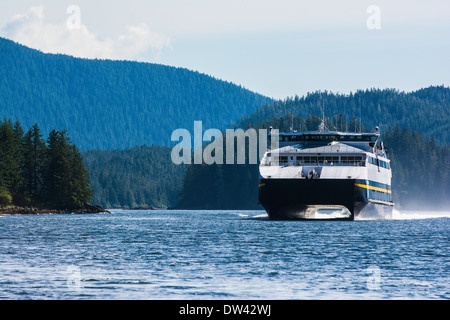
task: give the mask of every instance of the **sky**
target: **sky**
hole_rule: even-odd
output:
[[[165,0],[161,1],[151,0],[69,0],[0,0],[0,36],[45,52],[70,54],[76,57],[140,61],[186,68],[210,75],[216,78],[235,83],[255,92],[277,99],[307,94],[318,90],[345,93],[372,88],[395,88],[401,91],[412,91],[432,85],[450,85],[450,0],[419,1],[415,0],[340,0]]]

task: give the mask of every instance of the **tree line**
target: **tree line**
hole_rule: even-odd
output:
[[[40,127],[36,124],[26,131],[22,128],[21,122],[13,122],[9,119],[0,120],[0,205],[33,206],[60,209],[78,209],[91,202],[93,195],[89,175],[80,152],[76,146],[72,144],[66,130],[58,131],[54,129],[50,132],[47,139],[43,138]]]

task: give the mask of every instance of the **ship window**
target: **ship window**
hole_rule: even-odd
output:
[[[390,169],[390,164],[388,162],[371,157],[369,157],[368,162],[373,165],[382,167],[383,168]]]
[[[296,161],[296,165],[304,165],[337,166],[341,165],[346,166],[365,166],[365,161],[366,157],[363,155],[352,155],[334,156],[330,155],[324,156],[312,155],[292,156],[288,156],[280,157],[280,162],[284,164],[288,164],[288,158],[290,163]],[[369,156],[368,162],[376,165],[376,159]],[[380,160],[380,166],[387,168],[389,167],[389,164]]]
[[[282,165],[287,164],[288,160],[287,156],[280,156],[279,161],[281,166]]]

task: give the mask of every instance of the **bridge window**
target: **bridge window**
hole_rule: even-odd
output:
[[[313,155],[309,155],[293,156],[288,155],[284,156],[280,156],[279,159],[280,165],[287,165],[288,163],[292,165],[309,166],[332,166],[365,166],[365,155],[351,155],[337,156],[327,155],[321,156]],[[369,158],[369,164],[371,160],[376,162],[375,158]],[[387,167],[388,163],[383,164]]]

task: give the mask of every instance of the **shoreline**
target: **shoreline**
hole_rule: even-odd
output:
[[[28,207],[18,207],[20,206],[5,208],[0,208],[0,215],[7,214],[14,214],[18,215],[27,214],[78,214],[101,213],[111,213],[99,205],[85,205],[84,208],[72,209],[52,209],[48,208]]]

